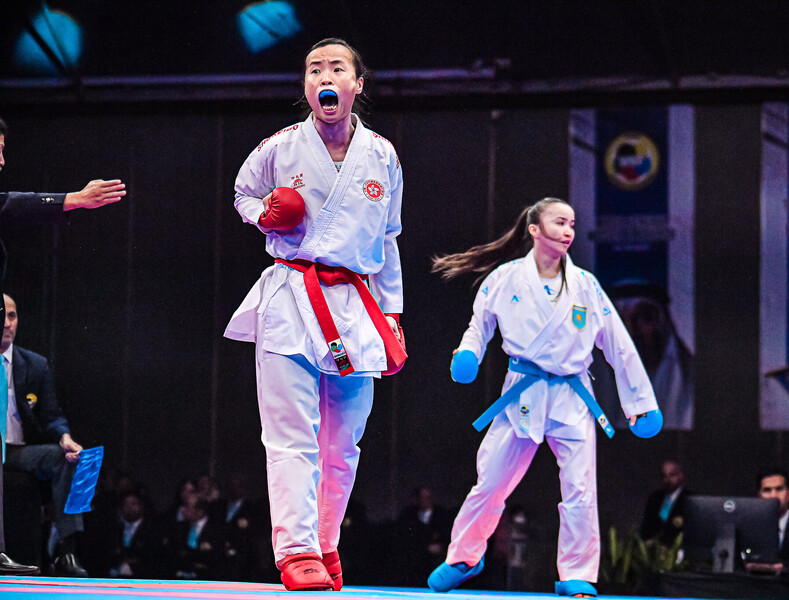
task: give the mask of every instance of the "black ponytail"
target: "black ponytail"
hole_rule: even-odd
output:
[[[437,257],[433,258],[432,272],[439,273],[444,280],[449,280],[467,273],[479,274],[474,285],[480,282],[498,266],[525,255],[533,245],[533,240],[528,230],[529,225],[539,225],[542,213],[549,204],[556,203],[569,204],[563,199],[547,197],[526,208],[521,212],[512,228],[499,238],[489,243],[475,246],[464,252]],[[562,288],[566,284],[565,263],[563,258],[562,263]]]

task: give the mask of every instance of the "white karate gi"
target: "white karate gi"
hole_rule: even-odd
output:
[[[562,497],[557,565],[561,580],[578,579],[593,582],[597,580],[600,550],[596,481],[595,422],[583,401],[564,380],[536,381],[494,419],[479,449],[477,459],[478,480],[466,499],[454,523],[447,563],[477,564],[482,557],[504,509],[505,501],[523,477],[540,443],[545,436],[559,464]],[[623,411],[627,417],[656,409],[657,403],[647,375],[624,325],[597,281],[591,274],[575,266],[568,255],[566,266],[567,283],[554,307],[540,280],[532,250],[526,257],[501,265],[484,280],[475,299],[473,316],[458,349],[473,351],[480,362],[497,325],[503,339],[502,347],[509,356],[533,362],[546,371],[558,375],[578,374],[587,389],[592,390],[587,372],[594,344],[600,347],[615,372]],[[525,376],[509,370],[504,383],[502,394]],[[520,426],[521,406],[528,407],[529,417],[528,432]]]
[[[341,379],[307,295],[302,274],[279,263],[265,270],[227,325],[225,337],[255,342],[259,407],[266,452],[275,557],[278,564],[288,555],[306,552],[327,553],[336,549],[342,521],[353,484],[359,453],[358,444],[372,405],[373,381],[387,365],[383,343],[352,284],[321,286],[355,372]],[[366,128],[354,114],[355,131],[339,173],[309,116],[303,123],[295,124],[264,140],[249,156],[237,175],[235,205],[244,220],[267,234],[266,249],[272,256],[287,259],[304,259],[369,275],[368,285],[384,313],[402,313],[402,278],[396,237],[401,229],[402,171],[392,143]],[[291,231],[272,231],[257,224],[263,209],[262,198],[279,186],[296,188],[305,200],[306,212],[303,223]]]

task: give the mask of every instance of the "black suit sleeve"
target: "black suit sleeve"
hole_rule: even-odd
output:
[[[18,223],[43,224],[59,224],[65,220],[64,205],[66,194],[62,193],[53,194],[29,192],[15,192],[0,192],[0,223],[11,221]],[[5,247],[0,240],[0,299],[2,295],[2,285],[6,270],[7,255]],[[0,301],[0,321],[5,321],[5,308],[4,303]]]
[[[40,421],[48,437],[55,442],[59,442],[63,434],[70,433],[67,421],[57,400],[55,393],[55,388],[53,374],[47,362],[41,376],[41,388],[43,405],[41,406]]]
[[[63,207],[66,194],[62,193],[8,192],[0,192],[0,222],[12,221],[24,223],[57,224],[63,222],[65,218]]]

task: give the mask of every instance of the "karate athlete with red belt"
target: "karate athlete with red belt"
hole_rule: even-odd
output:
[[[492,420],[477,454],[478,481],[466,498],[454,523],[447,558],[431,575],[427,583],[434,591],[447,592],[482,571],[487,542],[498,524],[507,498],[524,476],[542,440],[546,439],[559,464],[562,501],[559,507],[560,526],[557,563],[560,580],[555,589],[559,595],[595,596],[600,553],[596,482],[595,420],[611,436],[613,431],[594,400],[587,371],[594,345],[600,347],[615,373],[623,410],[640,437],[656,434],[656,429],[645,433],[641,425],[660,419],[654,393],[636,349],[615,309],[592,274],[575,266],[566,254],[574,238],[574,211],[565,201],[548,197],[523,211],[514,227],[497,241],[436,260],[433,267],[447,278],[468,272],[486,275],[474,302],[472,318],[452,361],[453,379],[465,384],[472,381],[497,326],[510,362],[501,397],[474,425],[480,430]]]
[[[305,58],[304,94],[312,111],[308,118],[263,140],[249,156],[237,175],[235,205],[243,219],[267,235],[266,249],[277,261],[264,273],[232,317],[224,336],[256,343],[256,372],[263,441],[265,445],[275,558],[284,586],[290,590],[340,590],[343,581],[337,550],[340,528],[354,482],[360,450],[358,446],[373,402],[373,378],[399,370],[406,357],[399,317],[403,307],[401,266],[396,238],[401,230],[402,171],[395,150],[389,141],[366,128],[353,110],[364,86],[364,67],[357,52],[341,39],[330,38],[315,44]]]

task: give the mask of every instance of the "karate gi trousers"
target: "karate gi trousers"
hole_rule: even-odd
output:
[[[268,352],[258,347],[256,352],[258,399],[262,428],[262,441],[266,449],[268,486],[272,524],[272,539],[276,563],[279,568],[285,556],[308,552],[322,555],[337,549],[341,526],[355,479],[360,451],[358,445],[372,407],[373,395],[373,376],[343,377],[321,373],[301,355],[286,356]]]
[[[466,498],[454,522],[446,563],[451,564],[463,562],[473,567],[480,561],[487,548],[487,541],[496,529],[505,507],[506,500],[524,476],[539,446],[533,439],[517,437],[506,415],[503,411],[492,422],[478,450],[477,459],[478,480]],[[590,414],[584,421],[587,438],[583,440],[568,440],[552,437],[549,431],[544,435],[559,465],[562,501],[559,505],[560,527],[559,531],[557,565],[560,580],[580,579],[593,583],[597,581],[600,556],[600,540],[597,503],[595,429],[595,422]]]

